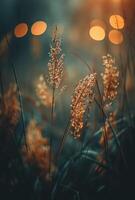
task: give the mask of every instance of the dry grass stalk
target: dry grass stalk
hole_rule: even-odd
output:
[[[64,66],[64,54],[62,54],[61,44],[61,40],[59,36],[57,26],[54,32],[53,31],[52,39],[52,43],[50,47],[49,57],[50,57],[48,64],[48,72],[49,74],[48,81],[52,88],[52,93],[51,110],[51,115],[50,117],[51,121],[52,126],[54,122],[54,113],[55,99],[55,95],[56,89],[58,89],[61,83],[63,78]],[[51,162],[52,158],[51,156],[52,154],[50,150],[50,176],[51,174]],[[50,136],[50,145],[51,147],[53,142],[52,135],[50,135]]]
[[[63,77],[64,65],[64,54],[60,53],[62,52],[61,45],[61,39],[59,38],[58,33],[57,26],[56,29],[53,34],[52,39],[52,43],[50,49],[50,54],[49,52],[50,59],[48,65],[49,77],[49,81],[50,85],[54,88],[58,88],[60,85]]]
[[[109,110],[110,107],[112,103],[116,98],[118,94],[119,78],[119,71],[117,67],[115,65],[115,61],[110,54],[107,54],[107,56],[103,56],[103,66],[105,67],[104,71],[105,72],[101,74],[103,82],[104,89],[103,100],[103,109],[105,109]],[[100,139],[100,143],[102,146],[108,143],[108,140],[112,139],[112,129],[115,127],[112,127],[112,123],[114,122],[115,118],[115,112],[110,112],[109,115],[106,120],[103,128],[102,129],[102,135]],[[110,126],[111,124],[111,128]]]
[[[96,74],[94,73],[95,74],[90,74],[86,76],[83,80],[81,80],[75,89],[74,94],[72,98],[71,109],[71,124],[72,132],[75,138],[76,138],[80,137],[81,131],[83,127],[83,117],[86,110],[88,104],[93,102],[94,96],[94,87],[96,83]]]
[[[115,65],[115,61],[110,54],[107,54],[107,56],[103,56],[103,64],[105,68],[104,71],[105,72],[101,74],[103,81],[104,89],[103,100],[104,102],[108,101],[112,101],[111,102],[117,97],[118,91],[117,91],[119,84],[119,71],[117,67]]]

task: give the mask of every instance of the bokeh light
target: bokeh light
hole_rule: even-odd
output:
[[[118,15],[112,15],[109,20],[111,26],[116,29],[123,29],[125,24],[124,19],[122,16]]]
[[[104,28],[101,28],[103,27],[96,25],[98,26],[94,26],[90,28],[89,33],[90,37],[94,40],[98,41],[102,41],[105,37],[105,32]]]
[[[123,35],[120,31],[116,30],[113,30],[109,32],[109,39],[112,43],[117,45],[122,43],[123,41]]]
[[[47,23],[43,21],[37,21],[32,25],[31,29],[31,33],[36,36],[42,35],[46,30],[47,28]]]
[[[16,26],[14,30],[14,34],[17,38],[21,38],[25,36],[27,34],[28,30],[28,25],[25,23],[21,23],[17,25]]]

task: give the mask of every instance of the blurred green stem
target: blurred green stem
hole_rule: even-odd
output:
[[[54,113],[55,99],[55,85],[53,84],[52,92],[52,96],[51,111],[51,117],[50,115],[51,124],[53,127],[54,121]],[[49,173],[51,177],[51,169],[52,165],[51,167],[52,159],[52,153],[53,139],[52,132],[50,135],[50,161],[49,166],[50,164],[49,169]]]

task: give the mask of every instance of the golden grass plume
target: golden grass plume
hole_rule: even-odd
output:
[[[72,98],[71,109],[71,122],[72,132],[75,138],[78,137],[76,138],[80,137],[81,131],[83,127],[83,117],[86,110],[86,108],[88,104],[93,102],[94,94],[94,87],[96,83],[96,73],[92,74],[90,74],[86,76],[83,80],[80,80],[80,81],[75,89],[74,94]]]

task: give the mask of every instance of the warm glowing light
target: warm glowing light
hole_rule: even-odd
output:
[[[109,39],[112,43],[117,45],[122,43],[123,41],[123,35],[120,31],[116,30],[111,30],[113,31],[110,31],[109,35]]]
[[[103,28],[100,26],[94,26],[90,28],[89,33],[90,37],[95,40],[98,41],[100,41],[104,39],[105,37],[105,32],[104,28]]]
[[[122,16],[118,15],[113,15],[111,16],[109,21],[112,27],[116,29],[123,29],[124,27],[125,21],[124,23],[124,18]]]
[[[15,36],[18,38],[24,37],[27,33],[28,31],[28,27],[26,23],[21,23],[17,25],[16,26],[14,32]]]
[[[42,21],[38,21],[36,22],[32,25],[31,32],[33,35],[37,36],[41,35],[46,31],[47,27],[47,26],[46,22]]]

